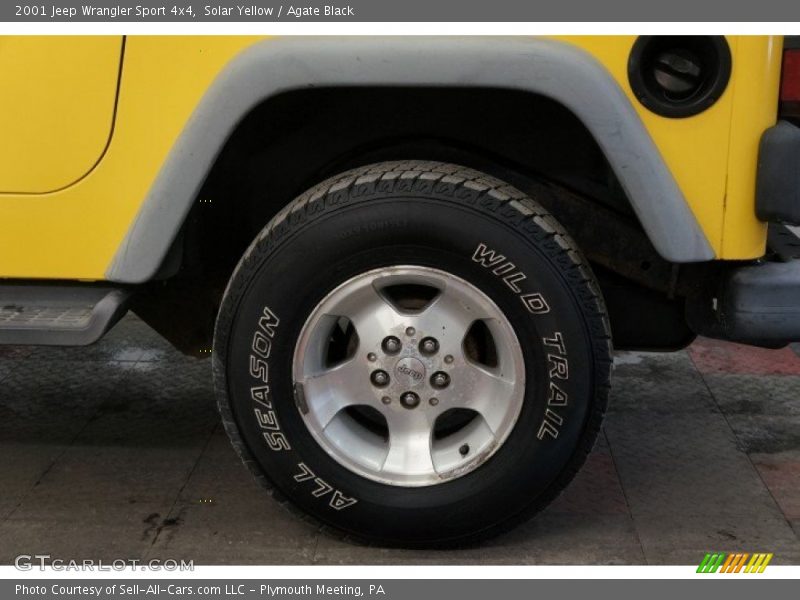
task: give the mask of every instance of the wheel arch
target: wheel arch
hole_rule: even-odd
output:
[[[678,186],[631,103],[605,68],[587,53],[567,43],[544,39],[496,38],[418,38],[412,43],[394,38],[356,38],[334,39],[291,38],[258,42],[230,62],[205,94],[176,142],[106,272],[107,280],[123,283],[142,283],[153,278],[163,263],[217,157],[245,117],[266,100],[286,92],[313,88],[370,87],[495,88],[528,92],[551,99],[575,115],[591,134],[614,172],[652,244],[665,259],[678,263],[712,260],[715,255]]]

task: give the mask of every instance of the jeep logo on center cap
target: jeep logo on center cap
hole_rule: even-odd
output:
[[[422,382],[425,378],[425,367],[421,361],[412,357],[405,357],[397,362],[395,369],[395,379],[408,385],[414,385]]]

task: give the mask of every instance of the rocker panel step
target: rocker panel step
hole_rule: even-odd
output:
[[[106,285],[69,285],[6,283],[0,285],[0,344],[77,346],[90,344],[96,341],[125,314],[130,294],[128,290]]]

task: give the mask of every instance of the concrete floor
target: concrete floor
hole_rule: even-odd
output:
[[[61,559],[170,558],[194,559],[196,564],[357,563],[698,564],[706,551],[774,552],[774,564],[800,564],[800,361],[797,348],[770,352],[701,339],[686,351],[667,355],[618,353],[611,404],[601,439],[582,472],[555,504],[533,521],[481,547],[462,551],[401,551],[342,544],[296,520],[272,502],[239,463],[221,429],[214,407],[209,362],[180,356],[138,319],[128,316],[101,343],[82,349],[0,347],[0,563],[9,564],[17,554],[47,553]]]

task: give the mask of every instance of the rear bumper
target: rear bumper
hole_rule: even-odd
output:
[[[775,260],[739,265],[726,265],[719,278],[703,285],[703,292],[687,300],[687,318],[690,328],[701,335],[768,347],[778,347],[800,340],[800,251],[800,237],[781,224],[800,225],[800,128],[783,119],[763,133],[760,143],[756,188],[756,214],[760,220],[770,223],[770,254]]]
[[[764,132],[760,141],[756,191],[756,214],[761,221],[786,223],[796,225],[800,224],[800,128],[786,121],[779,121],[776,125]]]
[[[691,328],[698,334],[761,346],[780,347],[792,342],[800,341],[800,260],[791,260],[787,262],[766,262],[733,268],[724,275],[718,288],[707,295],[694,299],[687,304],[687,317]]]

